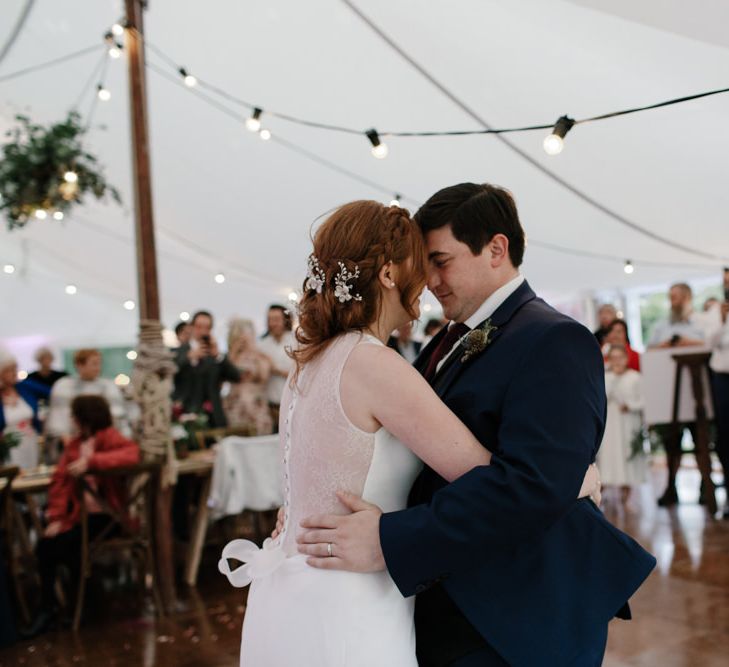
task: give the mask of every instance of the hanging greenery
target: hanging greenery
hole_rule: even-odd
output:
[[[109,195],[117,202],[122,203],[118,191],[106,181],[96,158],[84,150],[82,141],[85,131],[78,112],[71,112],[64,121],[46,127],[32,123],[28,117],[21,115],[16,116],[18,125],[6,133],[10,140],[2,146],[2,158],[0,162],[0,210],[5,214],[10,229],[23,226],[34,218],[41,220],[49,218],[61,220],[73,205],[83,203],[84,195],[91,194],[99,200]]]

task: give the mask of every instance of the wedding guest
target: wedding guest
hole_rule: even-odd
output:
[[[409,322],[396,330],[395,335],[390,336],[387,343],[388,346],[396,351],[411,364],[415,361],[420,352],[422,345],[421,341],[415,341],[412,336],[413,330],[413,323]]]
[[[273,423],[268,403],[266,390],[271,373],[271,360],[258,349],[253,322],[247,319],[236,319],[231,322],[228,340],[228,357],[241,374],[241,381],[231,386],[229,393],[223,400],[223,405],[229,425],[246,427],[251,429],[255,435],[265,435],[273,433]]]
[[[190,342],[191,336],[191,326],[188,322],[180,321],[175,328],[175,332],[178,342],[178,347],[182,345]]]
[[[601,348],[604,343],[604,339],[607,333],[607,329],[611,322],[617,319],[617,309],[611,304],[602,304],[597,311],[599,328],[594,333]]]
[[[633,454],[633,442],[642,425],[642,412],[644,401],[642,391],[640,374],[628,367],[628,354],[625,346],[613,345],[608,354],[608,365],[605,380],[608,403],[605,430],[597,461],[604,487],[614,486],[620,489],[622,503],[626,504],[629,498],[632,486],[644,482],[646,473],[645,458],[641,453]]]
[[[69,440],[54,472],[48,494],[47,525],[36,550],[41,581],[41,612],[29,634],[35,634],[47,628],[57,611],[54,588],[57,569],[62,564],[72,573],[71,582],[76,583],[81,575],[79,568],[81,541],[80,515],[82,501],[88,512],[89,539],[93,539],[108,526],[111,520],[93,494],[86,493],[81,502],[77,492],[77,479],[89,473],[137,464],[141,458],[138,444],[126,438],[112,426],[112,416],[108,402],[100,395],[80,395],[73,399],[70,408],[75,437]],[[123,515],[127,515],[127,497],[125,483],[121,479],[86,477],[87,481],[112,510]]]
[[[281,399],[288,375],[294,367],[294,363],[286,351],[294,348],[296,344],[292,331],[292,319],[290,311],[282,305],[274,304],[269,307],[267,315],[267,330],[260,342],[259,347],[260,351],[267,355],[272,362],[271,373],[267,387],[267,397],[273,420],[275,432],[278,432],[278,419]]]
[[[34,468],[39,462],[39,448],[38,435],[40,431],[40,423],[38,419],[38,405],[40,400],[47,399],[50,390],[47,386],[29,379],[18,382],[18,366],[15,357],[6,350],[0,350],[0,434],[15,433],[21,441],[10,449],[9,463],[24,469]]]
[[[710,361],[716,432],[717,431],[716,451],[723,469],[725,489],[729,483],[729,316],[729,300],[721,303],[719,307],[720,322],[709,335],[708,342],[713,351]],[[725,294],[729,295],[729,270],[725,270],[724,277],[724,284]],[[729,502],[727,502],[724,512],[724,518],[729,519]]]
[[[719,305],[720,305],[720,301],[715,297],[710,297],[705,300],[702,309],[703,312],[708,312]]]
[[[104,397],[109,405],[116,428],[126,435],[131,435],[131,430],[125,400],[118,386],[110,379],[101,377],[102,363],[102,356],[99,350],[91,348],[83,348],[74,353],[74,364],[78,375],[63,377],[55,383],[51,391],[48,415],[45,425],[45,434],[52,438],[61,438],[69,436],[72,430],[71,411],[72,400],[80,395],[95,395]]]
[[[693,311],[693,293],[691,287],[685,283],[677,283],[671,286],[668,294],[670,302],[670,311],[668,319],[657,322],[650,337],[648,346],[652,348],[683,347],[703,344],[705,339],[705,330],[697,320]]]
[[[30,373],[28,379],[47,385],[49,389],[60,379],[69,375],[64,371],[60,371],[53,369],[54,354],[48,347],[40,347],[35,354],[35,359],[39,365],[39,369]]]
[[[628,333],[627,323],[621,319],[615,319],[607,328],[605,339],[605,344],[603,347],[605,360],[607,364],[609,351],[614,346],[624,347],[628,355],[628,368],[640,372],[640,356],[636,351],[631,348]]]
[[[213,315],[206,311],[198,311],[191,320],[191,339],[176,350],[175,359],[178,369],[174,379],[173,399],[185,413],[208,414],[208,425],[214,428],[227,426],[227,422],[222,404],[221,391],[223,382],[237,383],[241,379],[239,371],[221,351],[215,338],[212,334],[213,322]]]

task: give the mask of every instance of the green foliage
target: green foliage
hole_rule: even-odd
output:
[[[8,429],[4,433],[0,434],[0,464],[4,463],[9,459],[10,451],[13,448],[18,446],[23,438],[18,431]]]
[[[32,123],[27,116],[17,115],[18,125],[7,133],[9,140],[2,148],[2,158],[0,162],[0,209],[7,218],[10,229],[24,226],[40,209],[49,215],[56,212],[67,213],[74,204],[82,204],[85,195],[90,194],[100,200],[109,194],[117,203],[122,202],[118,191],[106,182],[97,159],[83,149],[82,140],[85,131],[78,112],[70,112],[65,121],[45,127]],[[67,183],[63,176],[70,171],[77,175],[76,183]]]

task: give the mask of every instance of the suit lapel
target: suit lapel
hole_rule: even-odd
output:
[[[465,361],[461,361],[464,351],[462,343],[453,351],[436,375],[432,384],[433,388],[440,397],[444,396],[453,383],[463,370],[484,354],[486,354],[502,333],[504,328],[512,317],[523,305],[536,298],[536,295],[525,280],[499,307],[490,318],[491,324],[497,328],[490,337],[488,346],[480,353]]]
[[[446,325],[434,336],[425,348],[423,348],[413,364],[414,368],[422,375],[426,368],[431,355],[447,332],[448,326]]]

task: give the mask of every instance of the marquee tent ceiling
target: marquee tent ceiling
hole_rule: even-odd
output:
[[[363,137],[321,131],[263,116],[272,133],[386,188],[381,192],[314,162],[275,141],[265,142],[182,86],[148,72],[154,199],[160,257],[160,281],[164,322],[173,326],[180,311],[208,307],[223,321],[233,315],[260,317],[268,302],[282,299],[302,282],[311,224],[332,207],[355,198],[389,199],[401,192],[412,209],[441,186],[467,180],[499,183],[514,191],[530,241],[524,272],[538,291],[559,299],[588,290],[618,288],[712,275],[722,262],[699,259],[636,234],[550,180],[491,136],[388,139],[389,157],[376,161]],[[422,2],[415,0],[359,0],[358,6],[458,97],[497,128],[551,122],[564,113],[580,118],[729,85],[729,5],[715,0],[675,1],[557,0]],[[399,130],[478,129],[475,123],[381,41],[339,0],[193,1],[151,0],[146,19],[147,39],[195,75],[257,105],[311,119],[364,129]],[[123,194],[124,206],[92,204],[61,222],[37,221],[20,231],[0,230],[0,263],[18,267],[13,275],[0,274],[1,338],[41,336],[62,344],[128,342],[134,340],[137,312],[124,310],[122,301],[136,296],[126,67],[124,60],[110,61],[105,81],[113,99],[97,105],[88,141]],[[654,232],[709,253],[729,257],[727,166],[729,99],[727,95],[573,128],[560,155],[547,157],[541,145],[545,132],[509,135],[518,147],[591,197]],[[0,83],[0,131],[7,131],[20,111],[43,123],[60,119],[79,97],[101,55],[101,36],[122,13],[121,2],[109,0],[37,0],[20,35],[0,65],[0,76],[99,42],[99,50],[64,64]],[[4,44],[26,1],[4,1],[0,45]],[[543,243],[620,258],[612,260],[581,257],[545,248]],[[83,113],[92,106],[93,84],[79,104]],[[636,262],[634,275],[623,274],[622,258]],[[172,72],[162,59],[149,51],[148,61]],[[641,265],[640,260],[688,266],[664,267]],[[67,282],[79,286],[75,297],[63,294]],[[227,275],[221,286],[212,279],[218,271]]]

